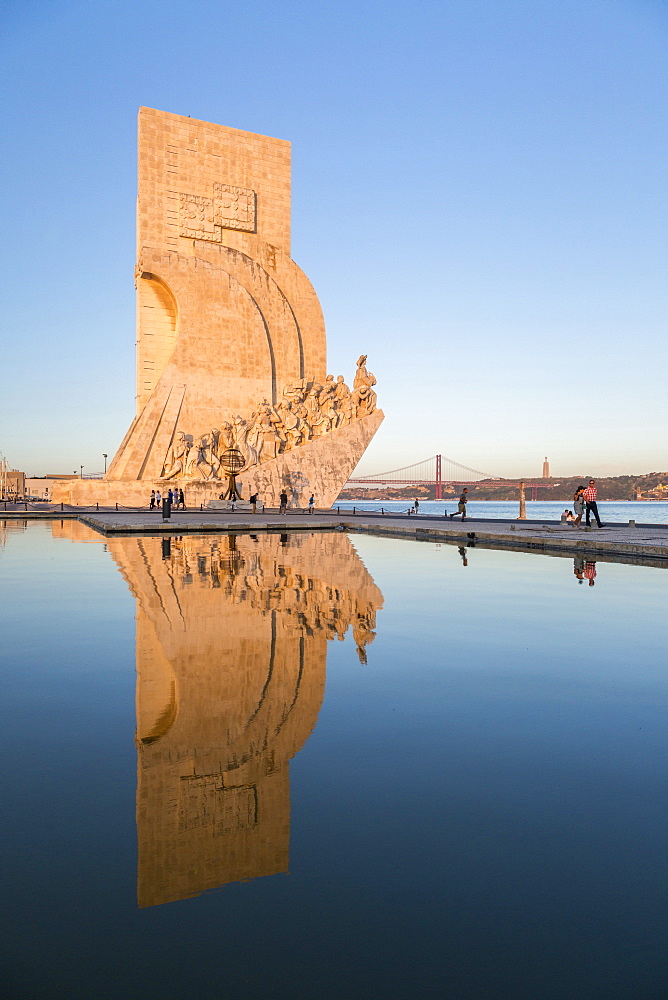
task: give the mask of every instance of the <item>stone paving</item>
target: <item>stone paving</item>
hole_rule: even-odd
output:
[[[28,504],[28,510],[12,509],[15,505],[8,505],[7,516],[28,519],[76,518],[103,534],[148,533],[295,531],[332,530],[337,529],[429,541],[440,541],[463,545],[569,554],[595,553],[598,558],[621,558],[625,561],[648,561],[668,568],[668,525],[643,525],[611,524],[602,528],[580,529],[553,522],[468,519],[464,524],[437,516],[380,515],[376,513],[343,511],[319,511],[312,515],[295,510],[281,517],[276,510],[254,515],[248,512],[173,510],[171,518],[163,521],[160,511],[111,509],[95,511],[64,507],[62,511]]]
[[[464,524],[443,517],[370,513],[346,511],[318,511],[312,515],[297,510],[282,516],[276,511],[267,511],[254,515],[248,512],[173,510],[170,519],[162,520],[161,512],[144,509],[107,509],[94,510],[63,506],[62,510],[40,505],[9,505],[7,511],[0,510],[0,518],[39,519],[75,518],[105,535],[139,533],[229,532],[343,530],[429,541],[440,541],[463,545],[569,554],[594,553],[600,558],[609,557],[626,561],[651,560],[653,564],[668,566],[668,525],[643,525],[611,524],[600,528],[578,528],[553,522],[468,519]]]

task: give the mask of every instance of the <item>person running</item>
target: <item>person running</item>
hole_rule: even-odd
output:
[[[467,495],[468,491],[467,488],[464,488],[459,500],[457,512],[453,513],[449,515],[451,520],[454,516],[461,515],[462,519],[462,524],[466,519],[466,513]]]
[[[589,481],[589,487],[583,491],[583,496],[586,506],[586,526],[590,527],[590,517],[593,512],[596,519],[598,528],[602,528],[597,506],[597,490],[594,479]]]
[[[280,495],[280,501],[279,514],[287,514],[287,509],[288,497],[286,492],[282,491]]]
[[[313,515],[314,511],[314,505],[315,501],[314,499],[314,495],[312,494],[309,499],[308,504],[308,513]]]

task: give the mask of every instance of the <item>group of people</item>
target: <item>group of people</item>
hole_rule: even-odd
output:
[[[170,488],[164,496],[164,498],[160,490],[151,490],[149,505],[150,509],[161,508],[163,501],[167,501],[170,506],[174,506],[175,509],[185,509],[185,498],[183,489],[172,489]]]
[[[573,571],[579,585],[588,580],[588,586],[592,587],[595,585],[596,571],[596,562],[593,560],[586,560],[580,557],[575,557],[574,562],[574,567]]]
[[[594,586],[597,573],[596,568],[596,561],[591,559],[587,559],[577,556],[574,560],[573,572],[579,584],[583,584],[586,580],[590,587]],[[467,547],[459,546],[458,552],[462,560],[462,565],[467,568],[468,564]]]
[[[589,527],[592,513],[595,518],[598,528],[604,527],[601,523],[597,506],[597,489],[593,478],[587,487],[583,486],[578,487],[573,497],[574,510],[564,510],[565,520],[576,527],[580,527],[582,522],[583,512],[585,515],[585,524]]]
[[[284,489],[280,494],[279,499],[279,513],[285,515],[287,514],[288,498],[287,494]],[[312,493],[308,501],[307,512],[310,514],[314,514],[315,510],[315,498]]]
[[[342,550],[327,533],[314,533],[308,538],[266,532],[261,535],[231,536],[210,536],[184,535],[163,539],[163,559],[169,559],[171,580],[178,586],[195,583],[201,588],[215,588],[223,605],[243,605],[263,613],[274,612],[279,616],[281,632],[285,635],[301,636],[324,632],[328,639],[343,639],[350,628],[361,663],[366,661],[365,649],[375,639],[376,609],[373,587],[356,587],[353,579],[346,588],[340,579],[330,584],[322,571]],[[184,602],[183,615],[200,605]],[[200,622],[203,629],[211,622]]]
[[[586,526],[590,527],[590,520],[593,515],[599,528],[603,527],[600,518],[597,505],[597,488],[593,478],[587,487],[583,486],[578,487],[573,497],[574,510],[565,510],[564,514],[566,521],[576,527],[580,527],[584,513]],[[450,519],[460,515],[463,523],[466,519],[466,510],[468,489],[464,488],[458,502],[458,510],[449,515]],[[415,506],[417,510],[417,500]]]
[[[282,400],[274,405],[265,399],[246,421],[240,414],[198,437],[178,431],[167,455],[160,478],[164,480],[183,477],[196,482],[223,479],[228,471],[226,467],[226,455],[232,448],[239,452],[247,468],[276,459],[278,455],[324,435],[337,428],[351,423],[354,419],[373,413],[376,408],[375,376],[366,369],[367,355],[358,358],[352,392],[341,376],[327,375],[323,383],[308,378],[285,386]]]
[[[284,490],[280,493],[279,500],[279,514],[287,514],[288,500],[288,493]],[[251,506],[253,515],[257,513],[257,506],[259,502],[259,494],[256,492],[249,497],[249,502]],[[308,514],[314,514],[315,510],[315,498],[312,493],[308,501],[307,510]],[[237,500],[241,499],[235,492],[232,496],[228,497],[231,503],[231,508],[234,512]],[[225,499],[225,495],[221,494],[219,499]]]

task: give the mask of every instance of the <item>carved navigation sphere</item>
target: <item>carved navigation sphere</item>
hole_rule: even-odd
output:
[[[228,448],[221,454],[220,462],[222,469],[229,475],[234,475],[240,473],[244,467],[245,463],[244,456],[238,448]]]

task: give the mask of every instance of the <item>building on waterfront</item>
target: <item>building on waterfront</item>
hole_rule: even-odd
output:
[[[102,480],[72,483],[53,497],[77,503],[110,502],[145,505],[150,489],[176,485],[187,490],[192,503],[209,502],[230,488],[230,468],[241,469],[237,483],[244,497],[256,492],[271,507],[284,489],[293,504],[304,505],[312,492],[321,506],[329,506],[340,492],[384,417],[376,407],[375,376],[366,368],[366,355],[359,356],[351,385],[327,372],[325,327],[320,305],[309,280],[290,257],[291,195],[291,150],[289,142],[147,108],[139,109],[137,245],[137,357],[136,416]]]
[[[24,498],[26,491],[26,477],[24,472],[14,469],[9,468],[5,458],[0,459],[0,499],[13,501],[18,498]]]
[[[27,477],[25,481],[26,495],[30,497],[50,501],[54,495],[54,487],[57,494],[63,485],[67,486],[73,481],[77,481],[81,479],[81,473],[74,473],[72,474],[48,474],[43,477]]]

